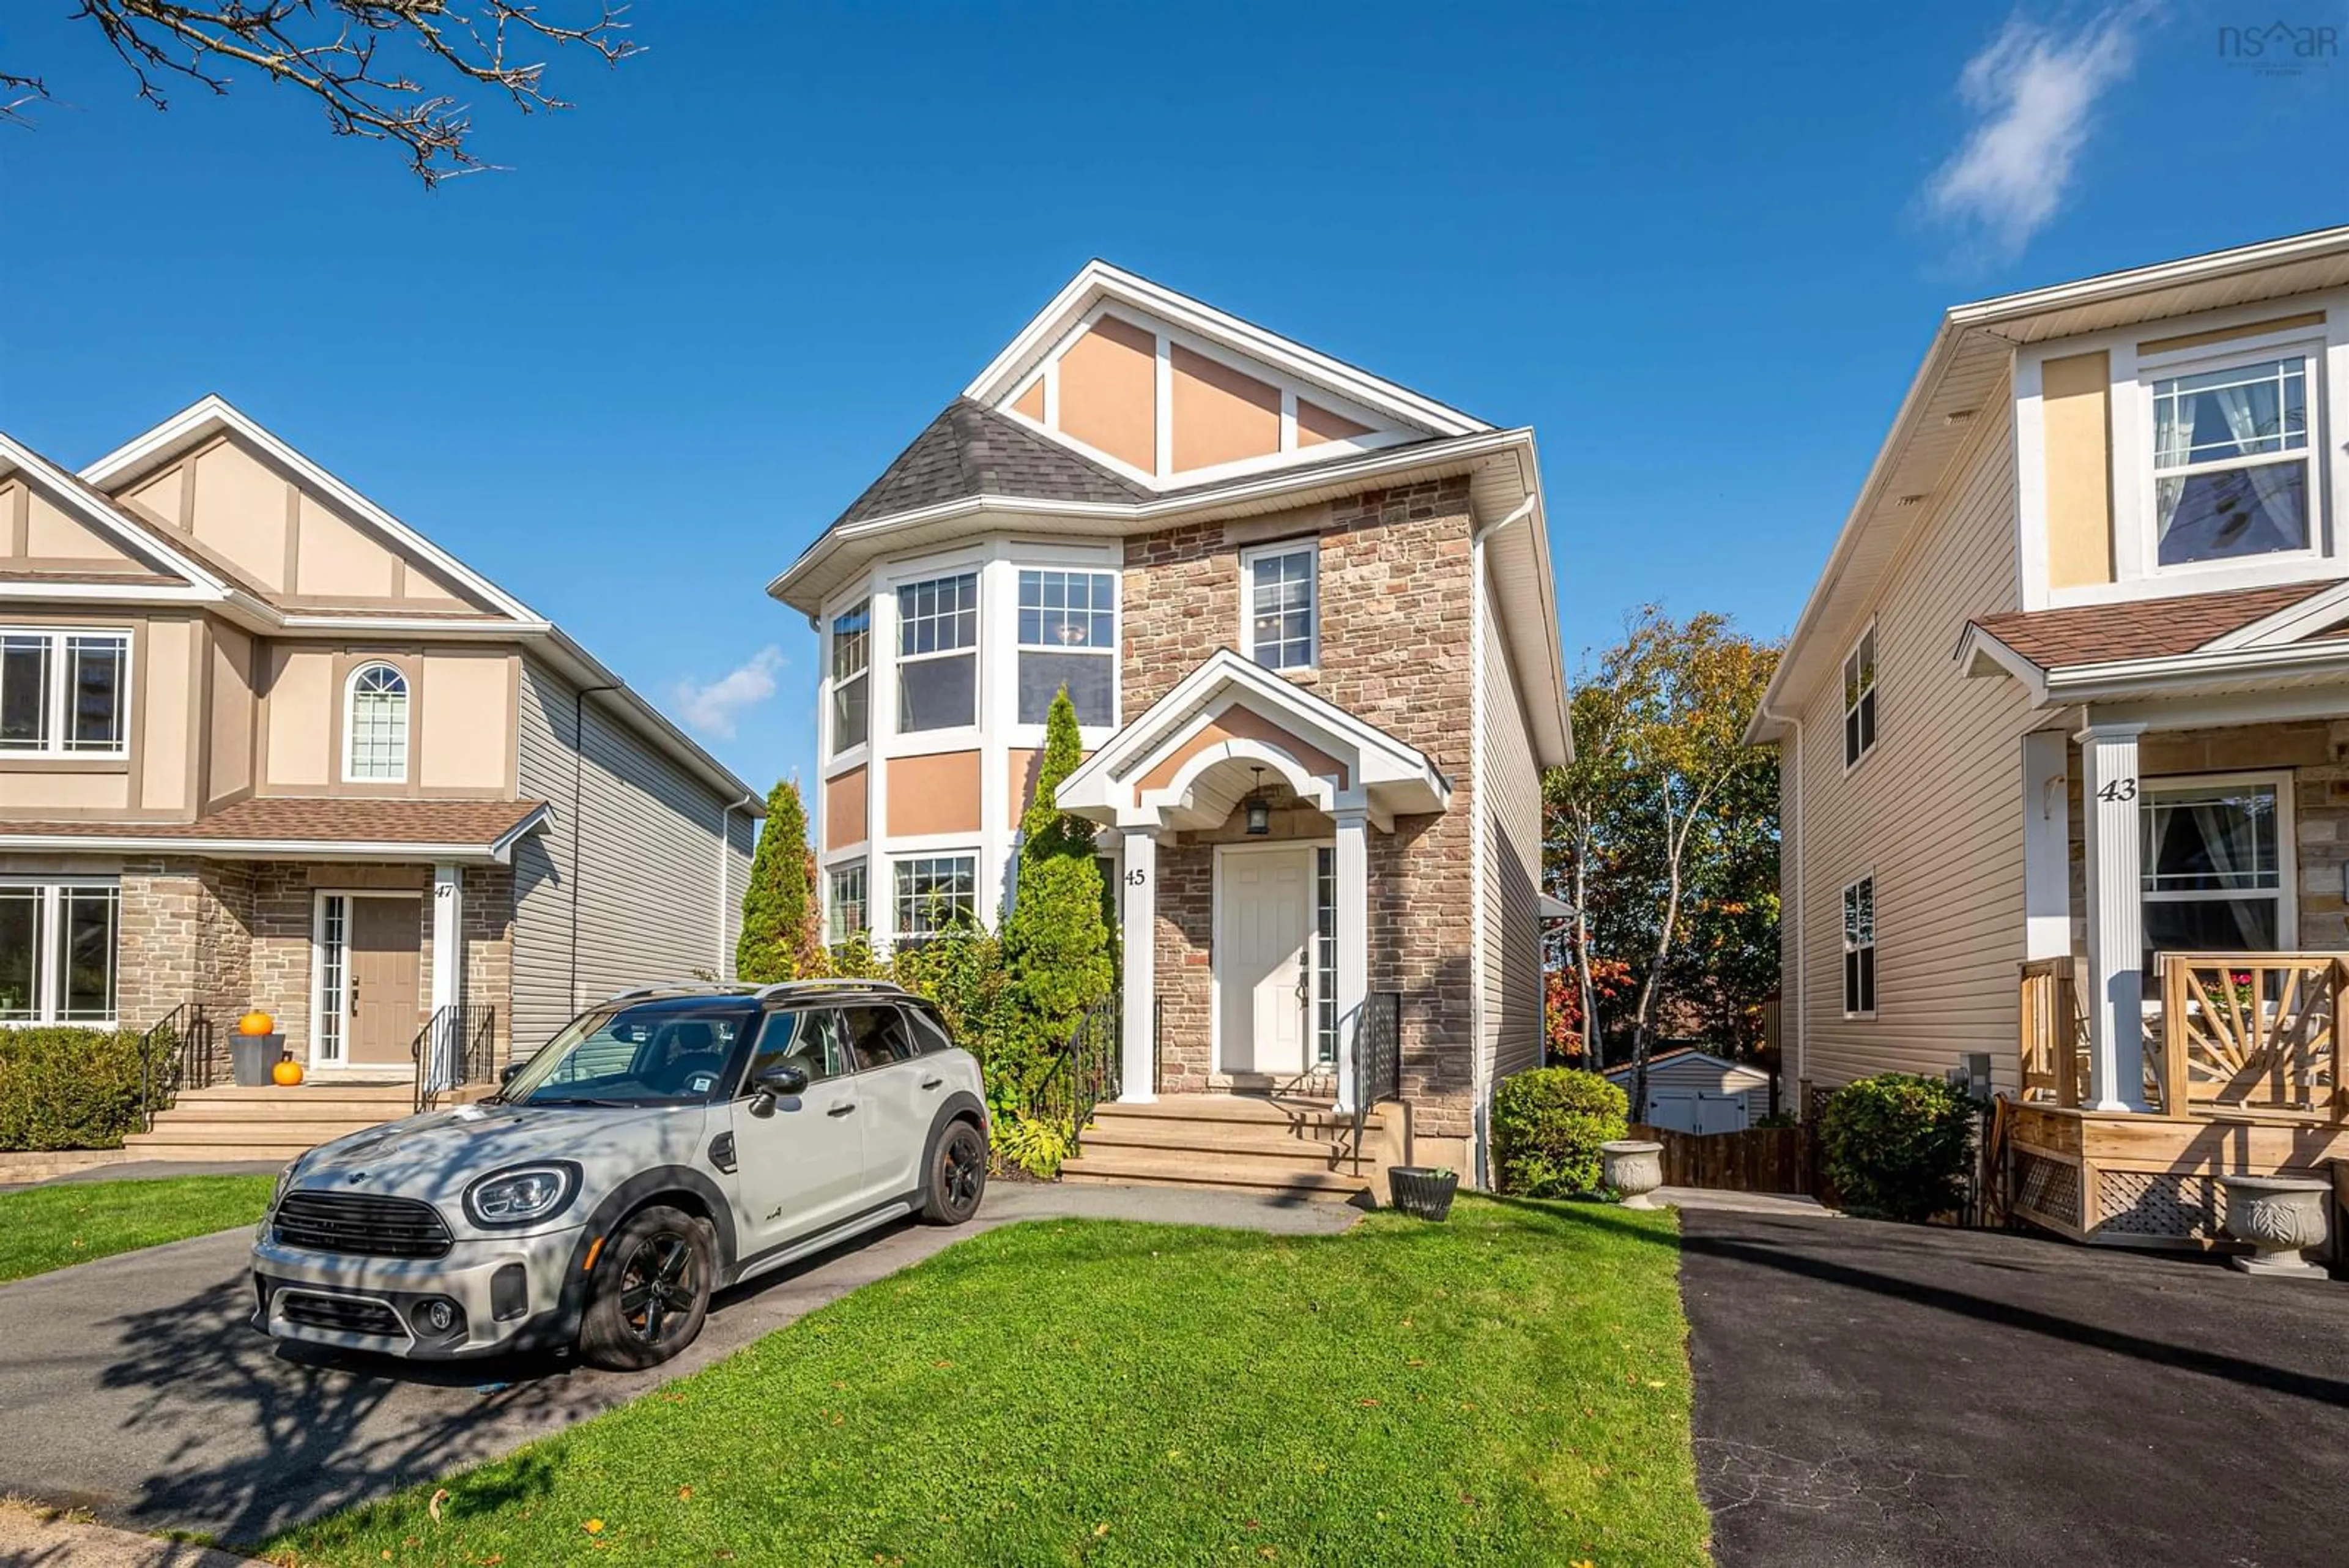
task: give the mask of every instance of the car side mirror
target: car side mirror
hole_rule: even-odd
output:
[[[806,1092],[811,1081],[807,1073],[802,1068],[786,1064],[780,1064],[761,1070],[753,1076],[752,1085],[757,1096],[771,1102],[774,1098],[797,1096]]]
[[[527,1063],[514,1062],[507,1064],[500,1070],[498,1080],[501,1088],[510,1084],[521,1072]]]

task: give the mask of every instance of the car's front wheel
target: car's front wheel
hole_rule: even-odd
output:
[[[977,1213],[986,1186],[988,1171],[988,1144],[984,1134],[968,1121],[957,1120],[947,1127],[932,1155],[922,1218],[930,1223],[952,1226],[966,1222]]]
[[[612,1235],[599,1255],[581,1326],[580,1352],[588,1364],[613,1370],[636,1370],[655,1366],[678,1354],[697,1337],[706,1318],[717,1271],[717,1247],[708,1223],[674,1207],[655,1206],[637,1210]]]

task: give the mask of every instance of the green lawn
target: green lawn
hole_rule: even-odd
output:
[[[1379,1213],[1346,1235],[1309,1238],[1081,1221],[1033,1222],[985,1234],[849,1296],[700,1373],[605,1417],[450,1480],[435,1522],[428,1484],[272,1542],[273,1560],[295,1563],[978,1564],[1390,1563],[1704,1564],[1708,1521],[1695,1491],[1674,1218],[1588,1205],[1512,1204],[1466,1198],[1440,1227]]]
[[[140,1180],[67,1182],[0,1194],[0,1282],[18,1279],[98,1258],[258,1221],[267,1203],[274,1178],[266,1175],[210,1176]]]

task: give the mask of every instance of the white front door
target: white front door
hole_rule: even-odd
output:
[[[1312,999],[1310,965],[1315,865],[1314,848],[1309,845],[1294,848],[1235,850],[1219,857],[1219,926],[1215,952],[1220,1068],[1227,1074],[1301,1075],[1307,1069]]]

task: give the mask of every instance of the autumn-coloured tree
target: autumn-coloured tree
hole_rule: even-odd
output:
[[[524,114],[572,107],[545,88],[543,51],[575,47],[612,66],[641,51],[619,19],[620,7],[575,0],[78,0],[73,16],[92,25],[132,74],[139,98],[158,109],[167,109],[174,84],[220,96],[241,79],[291,87],[321,108],[333,134],[395,143],[428,189],[444,178],[490,167],[471,151],[471,107],[457,94],[487,90]],[[0,122],[26,123],[35,106],[51,98],[47,76],[13,58],[0,71]]]
[[[1639,979],[1625,1029],[1636,1067],[1631,1103],[1644,1104],[1646,1063],[1661,1006],[1668,995],[1702,1013],[1701,992],[1728,976],[1743,990],[1764,952],[1775,970],[1775,755],[1744,744],[1743,734],[1775,667],[1779,648],[1741,635],[1724,617],[1703,613],[1678,622],[1651,605],[1629,617],[1622,640],[1591,659],[1578,681],[1573,708],[1576,761],[1546,780],[1550,871],[1557,893],[1575,910],[1567,933],[1568,959],[1591,1039],[1598,1039],[1604,964],[1618,961]],[[1694,932],[1723,947],[1720,971],[1690,962],[1682,949]],[[1758,868],[1769,886],[1754,888]]]
[[[796,781],[780,781],[770,794],[743,899],[743,919],[737,950],[737,974],[744,981],[765,984],[827,972],[815,889],[816,863],[807,839],[806,817]]]

